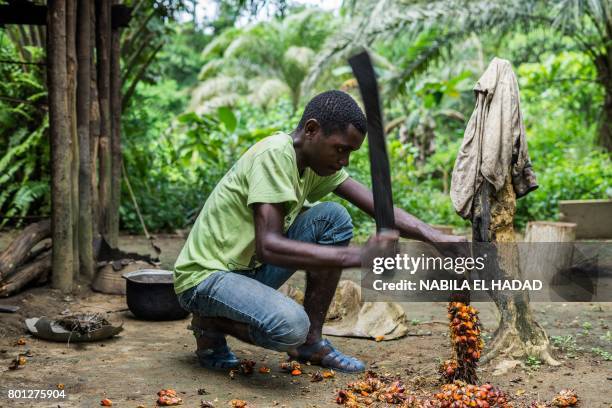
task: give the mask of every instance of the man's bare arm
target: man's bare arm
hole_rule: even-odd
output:
[[[312,244],[289,239],[283,235],[284,210],[282,204],[256,203],[254,205],[256,253],[260,262],[279,266],[314,269],[336,267],[343,268],[361,266],[361,248],[355,247],[332,246]]]
[[[394,211],[396,226],[402,237],[407,238],[415,239],[427,242],[458,242],[465,240],[461,237],[450,235],[443,234],[429,225],[399,208],[394,207]],[[374,204],[372,192],[365,186],[350,177],[338,186],[334,193],[350,202],[372,217],[374,216]]]

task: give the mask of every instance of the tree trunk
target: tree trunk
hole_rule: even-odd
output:
[[[45,220],[37,223],[31,224],[24,229],[9,245],[0,255],[0,281],[4,280],[8,277],[27,259],[31,249],[44,239],[48,238],[51,234],[51,224],[50,220]]]
[[[66,0],[66,14],[67,68],[68,104],[68,121],[70,129],[70,136],[72,144],[71,171],[71,182],[72,230],[73,243],[72,247],[73,255],[73,272],[75,277],[78,277],[79,269],[79,257],[78,253],[79,245],[79,229],[78,225],[79,215],[79,193],[78,189],[79,175],[79,148],[77,130],[76,91],[76,71],[77,67],[76,54],[76,0]]]
[[[108,242],[113,246],[118,247],[119,225],[119,215],[121,191],[121,171],[122,167],[121,136],[121,87],[120,48],[121,50],[120,35],[120,28],[114,28],[112,32],[110,73],[111,77],[110,91],[111,111],[111,160],[112,164],[111,179],[111,195],[108,216],[109,221]],[[118,0],[113,0],[113,4],[118,4]]]
[[[52,286],[66,293],[72,291],[73,277],[72,230],[70,223],[72,218],[70,200],[65,199],[71,196],[70,171],[71,167],[70,160],[71,143],[67,111],[66,54],[66,10],[64,1],[56,0],[48,0],[47,67],[48,71],[49,107],[51,153],[51,188],[52,210],[51,218],[53,247],[52,252]]]
[[[91,183],[92,189],[91,193],[92,209],[92,233],[93,237],[98,237],[99,233],[99,219],[98,178],[98,152],[100,129],[100,117],[97,78],[97,74],[95,56],[95,52],[91,52],[91,58],[90,73],[91,77],[90,88],[90,121],[89,128],[90,136],[89,143],[90,147],[91,179]],[[96,20],[95,7],[90,3],[91,18],[90,23],[90,40],[91,48],[93,51],[96,41]]]
[[[12,277],[0,285],[0,297],[7,297],[17,292],[29,283],[34,281],[41,282],[41,279],[46,282],[46,277],[51,269],[52,259],[51,252],[48,252],[37,259],[18,269]]]
[[[110,140],[111,136],[110,99],[110,53],[111,41],[110,0],[96,0],[96,36],[97,58],[97,72],[98,94],[100,114],[99,159],[98,199],[99,219],[99,231],[112,246],[117,246],[110,239],[109,235],[110,230],[109,217],[111,194],[111,168],[112,164]]]
[[[505,279],[522,279],[522,273],[519,266],[519,254],[515,239],[513,224],[516,205],[516,198],[510,177],[511,172],[508,170],[508,177],[502,189],[496,193],[491,185],[485,180],[480,188],[474,201],[473,224],[473,241],[478,242],[490,242],[495,243],[496,251],[497,267],[499,274],[496,278]],[[500,313],[500,321],[491,341],[486,347],[487,352],[481,360],[483,364],[500,355],[514,359],[523,359],[529,356],[534,356],[552,365],[560,364],[551,356],[548,336],[544,330],[535,320],[529,304],[529,297],[527,292],[514,292],[510,294],[500,291],[490,293],[497,306]]]
[[[77,104],[77,118],[79,149],[79,186],[78,190],[79,194],[78,239],[79,246],[78,248],[80,272],[86,279],[92,279],[94,275],[92,215],[92,204],[91,197],[93,188],[91,174],[92,168],[90,146],[90,104],[91,68],[91,0],[79,0],[78,5],[77,51],[78,55]]]

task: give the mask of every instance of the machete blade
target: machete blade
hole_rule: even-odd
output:
[[[389,158],[387,153],[380,102],[377,83],[374,70],[368,53],[365,51],[350,58],[349,63],[358,83],[365,109],[367,121],[367,135],[368,139],[370,164],[374,201],[375,217],[377,232],[387,229],[395,229],[395,221],[393,208]]]

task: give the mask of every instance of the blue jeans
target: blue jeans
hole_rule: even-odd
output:
[[[253,270],[241,271],[218,271],[210,275],[198,285],[183,292],[178,295],[179,302],[184,309],[204,317],[221,317],[247,324],[252,342],[262,347],[279,351],[287,351],[304,343],[310,327],[310,321],[303,307],[291,299],[276,291],[296,270],[267,264]],[[325,202],[316,205],[299,215],[286,233],[289,239],[323,245],[347,246],[352,237],[353,225],[350,217],[344,206],[331,202]]]

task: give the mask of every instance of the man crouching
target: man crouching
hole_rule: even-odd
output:
[[[239,360],[228,347],[224,336],[228,334],[249,343],[273,350],[287,352],[291,358],[306,361],[343,372],[362,372],[365,368],[364,363],[335,349],[328,340],[322,338],[322,327],[343,268],[360,267],[362,251],[383,250],[397,241],[398,232],[372,236],[364,247],[348,247],[353,234],[351,218],[343,206],[332,202],[324,202],[309,206],[333,192],[372,216],[374,212],[372,192],[351,178],[343,168],[348,166],[350,154],[362,146],[367,128],[366,117],[350,95],[339,91],[329,91],[318,95],[309,102],[295,131],[291,134],[279,133],[259,141],[240,158],[216,186],[203,207],[175,264],[175,290],[182,306],[193,313],[192,327],[197,341],[197,357],[203,367],[225,369],[239,366]],[[396,227],[402,236],[430,242],[459,242],[462,238],[444,235],[400,209],[395,209]],[[298,268],[307,270],[306,289],[303,307],[277,291]]]

